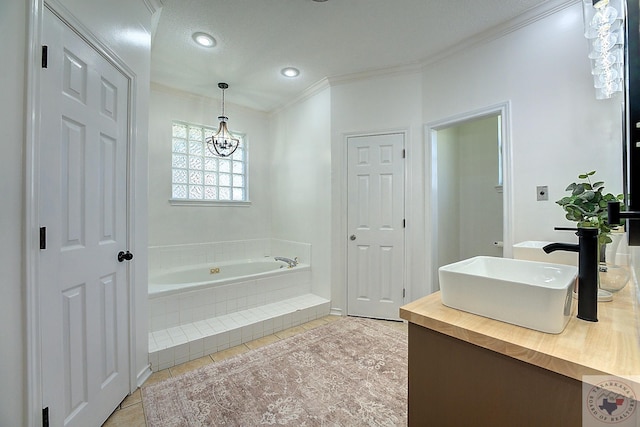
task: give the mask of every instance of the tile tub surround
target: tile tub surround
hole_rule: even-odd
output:
[[[149,269],[150,273],[160,272],[166,269],[172,269],[189,265],[195,265],[216,262],[224,262],[236,260],[281,256],[292,258],[298,257],[300,263],[311,264],[311,245],[307,243],[295,242],[277,239],[266,238],[258,239],[191,244],[159,246],[149,246]]]
[[[154,372],[171,367],[269,335],[329,315],[331,301],[312,294],[306,294],[261,306],[153,332],[149,333],[149,362]]]
[[[222,350],[329,314],[329,300],[311,294],[311,271],[307,266],[299,271],[290,270],[281,275],[259,278],[163,295],[149,295],[149,361],[154,372]],[[150,275],[183,266],[229,261],[243,257],[287,256],[291,258],[298,257],[301,263],[308,264],[311,258],[311,249],[309,244],[270,239],[156,247],[150,248]]]
[[[161,294],[150,294],[148,303],[149,323],[149,330],[153,332],[219,316],[254,308],[310,293],[311,288],[310,275],[310,270],[306,267],[298,272],[293,269],[286,269],[282,272],[276,271],[277,275],[225,284],[213,285],[195,289],[187,289],[171,292],[167,295]]]

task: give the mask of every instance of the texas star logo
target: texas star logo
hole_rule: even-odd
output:
[[[611,379],[599,383],[591,388],[588,394],[586,403],[589,411],[597,420],[607,424],[614,424],[619,423],[627,419],[634,414],[637,404],[635,393],[631,387],[622,381]]]

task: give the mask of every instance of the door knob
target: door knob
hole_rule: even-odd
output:
[[[118,261],[121,262],[126,261],[124,260],[129,261],[132,259],[133,259],[133,254],[128,251],[126,251],[126,254],[124,251],[120,251],[117,256]]]
[[[356,241],[356,236],[355,235],[351,235],[350,238],[350,240],[354,241],[355,239]]]

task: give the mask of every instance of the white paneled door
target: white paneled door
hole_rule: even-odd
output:
[[[129,392],[129,301],[127,256],[118,261],[118,252],[127,250],[127,185],[129,81],[120,71],[50,11],[45,9],[43,21],[43,42],[47,47],[47,57],[41,73],[41,94],[39,214],[42,228],[38,278],[40,297],[42,397],[44,407],[48,408],[49,424],[53,426],[100,426]]]
[[[380,135],[349,137],[347,141],[348,149],[348,218],[347,311],[349,315],[388,319],[399,319],[399,309],[404,300],[404,161],[404,134],[384,134]]]

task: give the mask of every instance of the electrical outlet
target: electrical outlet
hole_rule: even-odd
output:
[[[547,201],[548,199],[548,186],[538,186],[536,187],[537,195],[537,201]]]

